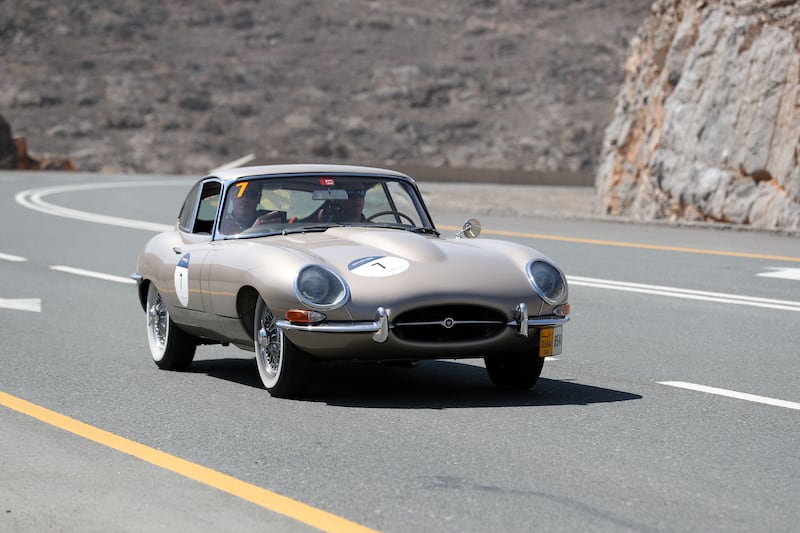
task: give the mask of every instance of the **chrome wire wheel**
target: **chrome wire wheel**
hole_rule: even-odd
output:
[[[254,345],[259,375],[264,386],[272,396],[285,398],[301,396],[305,391],[311,368],[311,357],[307,354],[292,344],[278,325],[275,317],[263,299],[259,298],[255,308],[254,321]]]
[[[280,374],[282,359],[282,352],[283,336],[281,331],[277,328],[275,317],[266,305],[264,305],[260,314],[257,318],[258,322],[256,334],[256,341],[255,346],[264,385],[268,388],[274,385],[277,381]]]
[[[191,363],[195,354],[197,343],[197,339],[183,331],[173,323],[166,304],[154,284],[150,283],[145,304],[146,318],[146,326],[149,349],[154,362],[159,368],[167,370],[179,370],[187,368]]]
[[[168,338],[169,318],[169,314],[163,301],[160,294],[152,288],[148,291],[147,310],[147,331],[151,349],[155,359],[157,353],[163,357]],[[151,294],[155,293],[154,301],[151,301]]]

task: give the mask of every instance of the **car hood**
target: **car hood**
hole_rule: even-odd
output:
[[[518,303],[525,296],[529,306],[540,302],[526,276],[526,266],[529,260],[544,257],[534,250],[515,243],[488,239],[448,239],[398,230],[351,228],[332,228],[323,233],[290,234],[285,236],[284,244],[306,255],[309,262],[327,265],[337,271],[348,283],[351,293],[351,306],[374,309],[376,305],[387,306],[391,303],[401,307],[426,301],[433,305],[437,300],[466,303],[489,300],[503,302],[503,307]]]

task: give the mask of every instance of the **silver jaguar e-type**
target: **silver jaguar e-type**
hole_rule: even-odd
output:
[[[146,331],[152,357],[159,369],[180,370],[192,364],[197,344],[230,344],[255,352],[261,382],[273,396],[294,397],[304,394],[311,370],[319,363],[332,360],[411,362],[427,359],[483,358],[491,380],[498,388],[527,390],[533,386],[542,371],[544,358],[561,353],[562,327],[569,319],[568,289],[564,275],[554,263],[535,250],[516,243],[476,238],[481,228],[476,219],[468,220],[455,238],[443,238],[436,229],[414,181],[403,173],[375,168],[335,165],[276,165],[228,169],[203,178],[188,193],[173,230],[155,236],[144,246],[137,263],[138,295],[146,315]]]

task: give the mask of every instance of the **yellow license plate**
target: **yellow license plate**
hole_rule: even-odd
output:
[[[550,328],[543,328],[539,330],[539,357],[548,357],[560,354],[562,349],[562,327],[560,326]]]

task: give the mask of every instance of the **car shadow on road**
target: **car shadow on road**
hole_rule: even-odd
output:
[[[355,363],[328,363],[317,365],[304,401],[319,402],[337,406],[366,408],[431,409],[520,406],[588,405],[642,399],[638,394],[578,383],[570,380],[541,378],[531,391],[499,391],[491,382],[483,367],[452,361],[422,361],[414,368],[383,364]],[[262,388],[254,360],[247,359],[195,361],[189,371],[256,388]]]
[[[219,359],[207,359],[195,360],[192,364],[186,371],[192,373],[205,374],[211,377],[256,388],[263,388],[258,373],[256,362],[254,358],[221,358]]]

